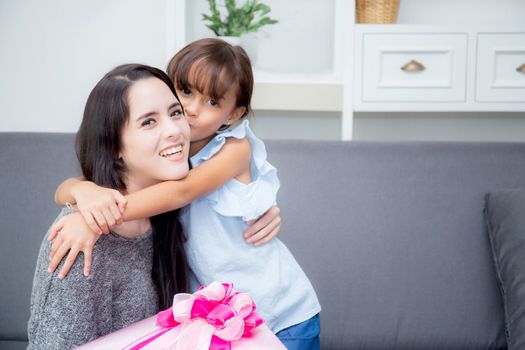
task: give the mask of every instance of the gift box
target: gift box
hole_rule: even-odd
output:
[[[233,285],[214,282],[206,287],[202,287],[196,292],[192,294],[181,293],[174,296],[174,302],[172,307],[154,316],[141,321],[85,344],[76,349],[89,350],[119,349],[124,350],[229,350],[287,349],[263,322],[262,318],[256,313],[254,301],[248,295],[233,291]]]

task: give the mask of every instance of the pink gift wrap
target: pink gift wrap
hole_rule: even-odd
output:
[[[209,286],[203,287],[193,294],[179,293],[174,296],[173,306],[149,318],[85,344],[77,349],[101,350],[103,349],[138,350],[196,350],[287,349],[263,322],[262,318],[257,314],[254,302],[248,295],[235,291],[231,283],[212,282]]]
[[[132,344],[136,344],[139,339],[148,335],[161,328],[156,326],[156,315],[133,324],[129,326],[80,346],[76,349],[89,350],[118,350],[116,349],[128,350],[132,348]],[[280,341],[264,323],[252,331],[250,335],[231,342],[231,348],[235,350],[252,350],[273,349],[277,350],[281,349],[286,350],[284,346]],[[174,338],[180,333],[180,326],[172,330]],[[152,348],[147,346],[141,349],[147,350],[156,349],[161,350],[164,349],[160,347]]]

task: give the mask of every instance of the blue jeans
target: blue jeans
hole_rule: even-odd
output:
[[[320,316],[318,314],[305,321],[282,330],[277,333],[276,335],[286,347],[289,350],[320,350],[320,344],[319,336],[320,332]]]

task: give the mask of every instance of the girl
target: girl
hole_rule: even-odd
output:
[[[34,278],[31,302],[31,313],[28,325],[29,349],[70,349],[152,315],[171,305],[174,293],[187,291],[187,267],[183,244],[185,239],[178,218],[178,210],[150,218],[132,220],[113,227],[111,233],[100,237],[94,249],[94,273],[88,278],[82,276],[80,264],[74,264],[69,278],[62,282],[46,271],[50,246],[45,238],[41,246]],[[87,101],[82,122],[76,138],[76,150],[84,178],[101,186],[107,186],[129,194],[162,181],[178,179],[188,174],[189,128],[170,80],[161,70],[147,66],[131,64],[118,67],[106,74],[91,92]],[[162,155],[165,150],[175,148],[179,151],[168,156]],[[64,209],[59,217],[69,214],[72,210]]]
[[[315,293],[308,279],[284,244],[276,239],[256,248],[246,244],[242,236],[246,221],[255,219],[275,203],[279,183],[275,168],[267,162],[264,144],[250,130],[246,117],[249,113],[253,84],[253,78],[250,61],[243,49],[218,39],[202,39],[188,45],[175,55],[168,67],[168,73],[173,79],[191,130],[190,162],[194,170],[182,181],[162,183],[127,196],[127,206],[123,214],[124,221],[160,213],[193,202],[181,211],[181,221],[188,236],[186,248],[191,269],[200,284],[208,284],[215,280],[233,282],[237,289],[251,295],[267,324],[289,349],[319,349],[319,318],[320,306]],[[69,184],[58,190],[57,199],[81,202],[93,194],[92,187]],[[70,247],[59,247],[61,258]],[[106,208],[94,210],[100,218]],[[93,216],[87,215],[88,220],[96,221]]]

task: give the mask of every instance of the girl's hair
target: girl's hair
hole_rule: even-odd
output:
[[[246,111],[243,117],[251,111],[251,101],[253,89],[253,76],[250,59],[245,51],[239,46],[233,46],[220,39],[207,38],[195,41],[189,44],[177,53],[169,62],[167,70],[169,76],[174,82],[177,89],[188,88],[196,89],[201,93],[218,100],[231,88],[237,86],[236,107],[245,107]]]
[[[157,78],[164,82],[177,97],[171,81],[167,75],[157,68],[138,64],[127,64],[116,67],[104,76],[97,84],[91,92],[86,103],[82,122],[76,137],[76,151],[84,178],[89,181],[93,181],[98,185],[116,189],[121,191],[125,190],[126,167],[119,155],[122,147],[122,132],[129,119],[129,105],[128,96],[130,88],[137,81],[148,78]],[[178,219],[178,210],[151,217],[154,251],[152,273],[153,280],[157,288],[159,307],[164,309],[171,306],[174,293],[187,292],[187,263],[184,248],[185,237]]]

